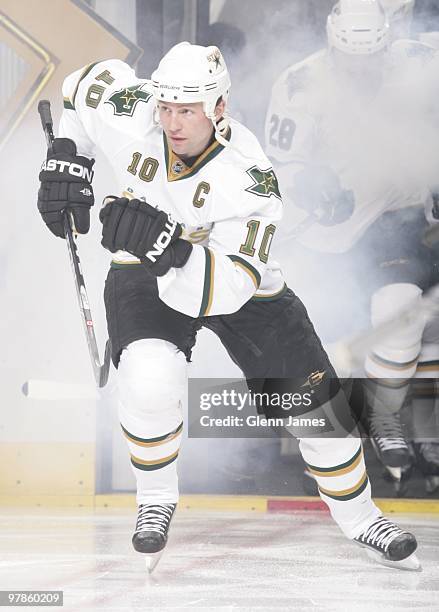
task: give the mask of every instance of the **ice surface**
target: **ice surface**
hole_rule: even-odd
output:
[[[362,549],[345,539],[327,514],[310,512],[289,514],[193,511],[178,510],[172,525],[168,547],[153,575],[148,578],[143,557],[130,547],[136,512],[130,510],[44,509],[27,509],[3,509],[0,513],[1,529],[0,588],[4,590],[33,589],[64,590],[64,610],[142,611],[147,610],[308,610],[355,611],[408,610],[439,611],[439,520],[437,516],[406,515],[390,517],[417,535],[419,543],[418,555],[423,566],[423,572],[404,572],[379,566],[370,560]]]

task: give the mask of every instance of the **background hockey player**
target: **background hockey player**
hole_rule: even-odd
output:
[[[432,493],[439,488],[439,446],[437,438],[432,427],[428,427],[428,423],[437,421],[437,388],[436,379],[439,371],[435,362],[439,352],[436,346],[431,345],[433,340],[438,339],[437,324],[430,325],[430,343],[424,347],[424,353],[418,364],[416,372],[416,378],[412,383],[407,404],[411,405],[411,430],[414,440],[412,447],[415,454],[414,459],[419,469],[425,478],[425,488],[427,493]],[[415,0],[381,0],[389,20],[391,40],[412,39],[412,43],[405,43],[405,48],[413,54],[416,50],[415,39],[435,49],[439,49],[439,34],[437,30],[437,18],[438,6],[434,7],[431,2],[417,2],[415,8]],[[436,245],[432,245],[435,249],[433,267],[437,266],[438,253]],[[435,270],[430,283],[435,284],[439,279]],[[410,474],[411,464],[406,465],[406,473]],[[432,196],[437,199],[437,192]],[[419,47],[420,54],[424,48]],[[413,14],[416,7],[417,15]],[[432,14],[433,7],[436,15]],[[401,493],[405,490],[400,488]]]
[[[227,118],[226,105],[230,82],[224,59],[217,48],[179,43],[164,56],[150,82],[139,80],[127,65],[117,60],[89,65],[66,78],[63,90],[65,107],[58,137],[41,173],[38,206],[44,220],[54,235],[62,237],[62,215],[71,212],[77,232],[87,233],[93,197],[89,180],[69,173],[70,164],[77,164],[90,172],[97,146],[113,166],[123,196],[108,198],[99,215],[103,224],[102,245],[114,254],[105,289],[105,305],[120,398],[120,422],[128,444],[137,485],[138,518],[132,545],[137,551],[154,555],[166,545],[168,528],[178,500],[177,461],[183,424],[181,407],[187,384],[186,362],[190,357],[198,329],[203,325],[215,332],[247,379],[290,378],[304,385],[314,372],[320,374],[310,411],[327,414],[334,428],[346,419],[351,423],[348,406],[327,357],[299,299],[285,285],[279,266],[269,257],[271,239],[281,215],[281,200],[275,175],[256,138],[244,126]],[[349,426],[345,437],[336,438],[333,430],[300,439],[301,454],[317,478],[321,495],[345,535],[378,554],[380,561],[417,567],[415,538],[381,516],[372,499],[359,438]]]
[[[368,326],[370,308],[373,325],[393,316],[397,308],[419,298],[431,281],[431,252],[420,242],[428,220],[432,221],[433,200],[437,179],[437,125],[435,107],[438,89],[437,56],[433,48],[415,41],[397,41],[390,47],[389,25],[383,9],[376,0],[340,0],[327,19],[328,48],[287,69],[274,84],[266,124],[267,151],[275,163],[281,187],[288,194],[287,219],[283,227],[291,228],[296,250],[291,277],[304,294],[325,341],[333,341]],[[409,448],[401,430],[399,412],[407,393],[408,382],[414,375],[436,377],[435,361],[438,357],[437,326],[433,321],[424,332],[424,322],[414,315],[411,324],[376,348],[367,358],[365,368],[368,377],[369,429],[377,453],[398,484],[404,468],[410,464]],[[408,11],[414,3],[399,2],[401,10]],[[292,241],[287,239],[286,244],[291,254]],[[424,408],[417,416],[425,420]]]

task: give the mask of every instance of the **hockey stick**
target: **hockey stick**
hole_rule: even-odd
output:
[[[85,333],[95,380],[98,387],[104,387],[107,383],[109,372],[111,356],[111,347],[110,340],[107,340],[105,348],[103,365],[101,363],[94,330],[94,326],[88,298],[77,247],[73,233],[74,223],[73,216],[65,214],[63,219],[63,223],[69,257],[71,264],[74,277],[77,296]],[[46,138],[48,149],[51,151],[54,139],[53,128],[53,122],[50,107],[50,102],[47,100],[41,100],[38,105],[38,110]]]

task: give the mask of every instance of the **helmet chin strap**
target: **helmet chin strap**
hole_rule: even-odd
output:
[[[243,158],[253,160],[254,158],[246,155],[239,149],[230,143],[230,141],[225,138],[224,135],[226,133],[229,126],[229,122],[228,118],[225,114],[221,119],[217,121],[214,117],[209,116],[214,128],[214,134],[217,141],[223,146],[228,148],[232,150]]]
[[[230,142],[225,139],[221,134],[217,128],[214,122],[213,123],[214,127],[215,137],[218,142],[225,147],[229,147],[233,149],[235,148],[230,144]]]
[[[210,119],[214,128],[215,137],[218,142],[224,146],[231,146],[224,136],[227,132],[229,125],[229,121],[227,116],[224,115],[217,121],[215,117],[209,116]]]

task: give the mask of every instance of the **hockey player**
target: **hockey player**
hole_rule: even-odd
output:
[[[430,422],[435,422],[437,387],[436,379],[439,375],[439,369],[436,363],[439,352],[433,341],[439,342],[439,336],[438,331],[439,323],[436,319],[423,334],[429,339],[428,344],[424,342],[423,353],[419,359],[414,379],[411,386],[410,400],[411,406],[411,428],[413,437],[414,459],[425,480],[425,489],[427,494],[434,493],[439,487],[439,442],[437,438],[437,432],[430,431],[430,437],[425,430],[425,425]],[[418,52],[432,55],[431,48],[439,49],[439,35],[437,31],[424,31],[417,33],[416,39],[426,46],[417,46],[412,33],[413,14],[416,0],[380,0],[389,19],[390,31],[392,40],[405,39],[412,39],[410,43],[405,43],[405,49],[414,54]],[[424,28],[426,24],[421,21],[420,25]],[[437,283],[437,277],[431,281]],[[433,196],[437,199],[437,192]]]
[[[406,102],[413,99],[407,74],[416,75],[420,89],[434,72],[430,66],[438,61],[434,49],[415,41],[396,41],[390,50],[389,25],[381,5],[375,0],[339,0],[327,20],[328,48],[285,70],[273,87],[266,123],[267,152],[278,170],[279,182],[288,195],[289,220],[283,225],[292,228],[301,249],[295,256],[303,258],[299,267],[295,261],[295,269],[305,269],[312,278],[332,296],[334,310],[345,326],[335,337],[330,335],[337,326],[330,319],[327,340],[332,341],[358,331],[367,324],[366,313],[370,299],[372,324],[376,325],[392,315],[398,307],[417,299],[430,282],[430,252],[420,241],[425,225],[424,206],[431,220],[433,202],[429,187],[415,176],[408,177],[404,165],[398,165],[400,155],[393,141],[410,128],[411,108]],[[431,366],[438,357],[436,324],[425,331],[422,356],[421,351],[424,322],[415,316],[404,331],[385,341],[366,358],[365,371],[370,380],[367,389],[369,410],[368,419],[371,438],[378,455],[398,487],[404,470],[410,465],[409,449],[401,428],[399,412],[407,393],[409,379],[422,370],[422,362],[428,361],[430,377],[438,374]],[[328,317],[328,303],[319,301],[318,324]],[[332,291],[336,280],[340,278],[337,292]],[[402,9],[410,9],[412,3],[404,2]],[[409,151],[408,140],[399,145]],[[423,108],[414,110],[422,116]]]
[[[288,378],[309,386],[313,380],[312,413],[326,412],[332,424],[328,431],[300,439],[301,452],[317,480],[322,496],[344,534],[377,555],[381,562],[418,568],[415,537],[383,518],[372,500],[360,440],[349,425],[345,437],[335,438],[336,423],[351,422],[349,408],[328,359],[299,299],[286,287],[279,267],[269,256],[270,242],[281,215],[281,199],[274,171],[255,137],[243,126],[227,117],[226,107],[230,81],[224,59],[217,47],[203,47],[183,42],[172,48],[162,59],[150,82],[139,80],[128,66],[119,60],[94,63],[66,77],[63,89],[65,108],[57,138],[40,175],[38,206],[46,225],[57,236],[63,237],[62,215],[71,212],[77,232],[87,233],[93,197],[91,183],[93,159],[98,146],[114,168],[122,196],[109,198],[100,213],[103,246],[114,254],[105,289],[105,305],[120,398],[120,419],[137,484],[138,518],[133,540],[134,549],[151,556],[163,550],[178,499],[177,462],[183,424],[181,407],[187,384],[186,362],[190,357],[198,328],[204,326],[214,331],[247,379]]]

